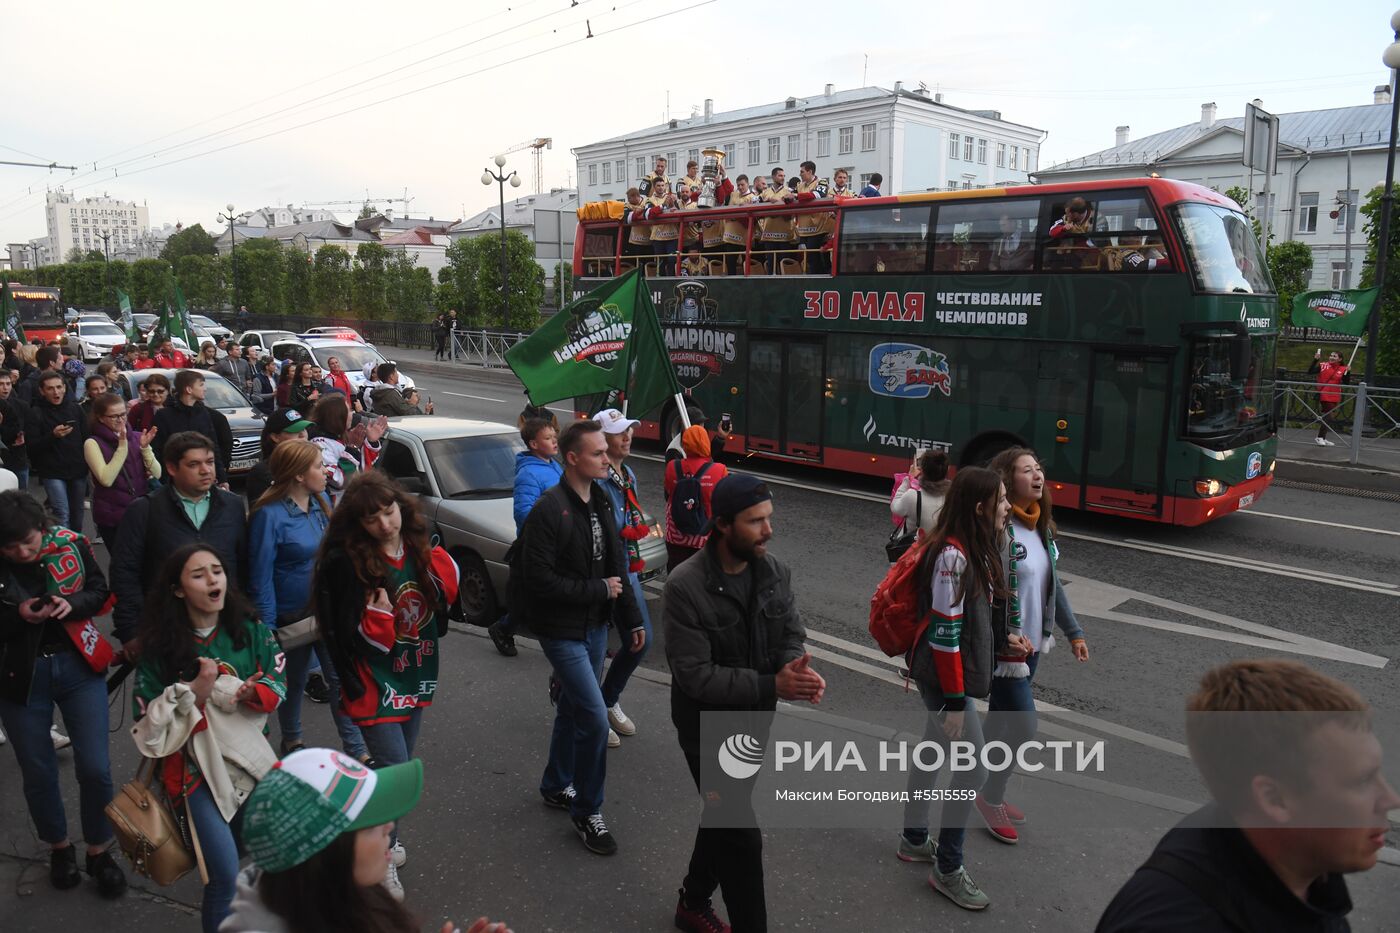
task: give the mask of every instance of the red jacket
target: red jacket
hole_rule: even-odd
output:
[[[704,546],[709,535],[688,536],[672,528],[670,505],[674,489],[683,475],[694,475],[706,463],[711,464],[699,481],[706,514],[711,514],[711,499],[714,488],[728,473],[727,466],[702,457],[687,457],[682,460],[673,460],[666,464],[663,481],[667,508],[664,540],[669,543],[687,547],[700,548]]]
[[[1317,381],[1319,388],[1319,395],[1322,401],[1331,407],[1341,403],[1342,395],[1339,387],[1348,372],[1348,367],[1342,364],[1334,364],[1329,361],[1320,363],[1317,375]]]
[[[331,372],[326,375],[326,381],[337,388],[344,393],[347,405],[353,407],[354,392],[349,381],[348,376],[343,370],[339,372]]]

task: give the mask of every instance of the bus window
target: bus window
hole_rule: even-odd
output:
[[[1188,203],[1177,207],[1177,213],[1188,257],[1198,290],[1210,292],[1241,293],[1269,293],[1273,290],[1264,261],[1246,218],[1235,211],[1201,203]]]
[[[938,209],[933,258],[933,272],[1029,271],[1033,267],[1035,231],[1038,224],[1041,204],[1040,199],[1023,199],[951,203],[944,203]]]
[[[1273,392],[1273,339],[1260,336],[1247,338],[1230,335],[1209,336],[1203,335],[1193,339],[1189,358],[1191,369],[1187,385],[1187,406],[1186,437],[1208,448],[1221,450],[1252,442],[1268,435],[1270,431],[1270,408]],[[1249,339],[1249,354],[1246,360],[1237,360],[1232,343],[1237,340]]]
[[[609,276],[613,275],[613,263],[617,239],[617,226],[587,228],[585,234],[582,275],[588,277]]]
[[[840,232],[841,272],[845,274],[906,274],[926,272],[927,244],[930,208],[926,205],[848,209],[843,213]]]
[[[1171,271],[1159,223],[1150,202],[1142,196],[1099,197],[1091,194],[1053,202],[1051,206],[1052,225],[1043,252],[1043,262],[1047,270],[1106,272],[1131,271]]]

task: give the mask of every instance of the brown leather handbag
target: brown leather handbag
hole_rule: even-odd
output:
[[[131,861],[136,872],[163,886],[172,884],[196,867],[195,858],[185,839],[168,798],[155,776],[156,759],[143,758],[134,779],[122,786],[105,811],[121,849]]]

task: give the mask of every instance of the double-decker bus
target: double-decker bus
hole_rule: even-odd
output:
[[[586,291],[637,263],[644,263],[677,375],[711,422],[729,413],[736,432],[728,450],[879,476],[904,471],[920,448],[945,448],[956,465],[978,464],[1011,445],[1032,446],[1042,458],[1057,506],[1192,526],[1252,504],[1272,480],[1276,445],[1271,409],[1278,303],[1248,220],[1235,203],[1211,189],[1155,177],[1104,182],[1040,185],[685,212],[682,216],[700,245],[703,222],[729,221],[747,234],[733,252],[692,255],[689,267],[708,273],[692,277],[652,277],[666,258],[638,248],[630,226],[617,220],[581,221],[574,255],[575,289]],[[762,220],[819,211],[834,215],[834,233],[820,252],[783,244],[777,255],[753,248]],[[640,436],[671,439],[680,425],[674,402],[641,416]]]
[[[17,306],[26,337],[31,340],[40,339],[46,341],[58,338],[65,330],[65,326],[60,289],[51,287],[30,286],[11,281],[8,286]]]

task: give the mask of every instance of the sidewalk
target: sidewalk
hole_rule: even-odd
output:
[[[698,800],[671,727],[666,676],[641,668],[628,687],[624,704],[640,730],[609,755],[608,798],[603,810],[621,846],[618,856],[604,859],[584,851],[565,815],[542,806],[537,791],[553,712],[545,696],[548,665],[534,643],[522,638],[520,657],[504,660],[481,631],[455,629],[445,641],[439,701],[427,712],[417,752],[426,766],[425,797],[401,828],[410,859],[401,873],[410,905],[433,931],[448,917],[459,923],[484,913],[520,931],[566,930],[581,933],[668,931],[698,818]],[[1050,785],[1065,813],[1131,805],[1138,831],[1088,831],[1056,836],[1028,824],[1020,846],[995,844],[980,828],[968,831],[967,863],[994,903],[983,915],[964,913],[926,887],[927,866],[901,863],[893,856],[894,835],[881,831],[768,830],[764,855],[772,930],[925,930],[1078,933],[1090,929],[1118,886],[1145,857],[1176,814],[1060,785]],[[48,886],[46,859],[25,814],[13,755],[0,755],[0,911],[7,933],[45,933],[57,929],[101,929],[108,932],[197,929],[198,880],[190,877],[165,890],[135,876],[130,894],[114,906],[100,900],[90,882],[69,893]],[[1356,908],[1350,919],[1357,930],[1384,928],[1397,910],[1394,867],[1383,865],[1349,879]],[[113,724],[114,779],[119,785],[135,771],[136,755],[128,736],[129,714]],[[307,742],[333,743],[335,734],[325,707],[307,703],[305,709]],[[71,751],[59,756],[71,821],[77,812]],[[130,698],[119,693],[120,709],[125,712]]]

